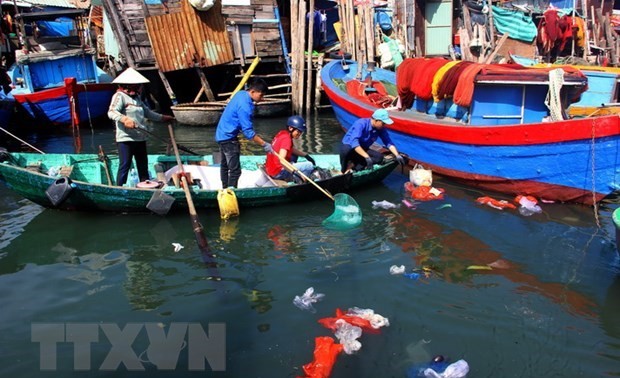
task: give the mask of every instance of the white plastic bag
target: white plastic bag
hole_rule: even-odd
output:
[[[432,178],[432,170],[426,169],[422,166],[417,163],[410,172],[410,181],[416,186],[432,186],[433,179]]]
[[[441,373],[435,372],[432,368],[427,368],[424,372],[425,378],[465,378],[469,371],[469,366],[466,361],[461,359],[450,365]]]
[[[314,287],[309,287],[302,296],[295,296],[293,303],[294,305],[303,310],[307,310],[313,313],[317,312],[316,311],[312,304],[322,300],[325,295],[321,293],[314,293]]]
[[[215,3],[215,0],[189,0],[189,3],[196,9],[200,11],[206,11],[213,7]]]

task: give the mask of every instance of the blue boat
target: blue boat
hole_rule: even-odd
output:
[[[26,13],[16,15],[16,19],[23,25],[26,23],[39,25],[42,29],[44,25],[53,25],[54,20],[63,20],[62,24],[68,24],[65,28],[72,31],[70,36],[43,36],[26,38],[26,50],[16,52],[16,63],[9,69],[9,74],[15,88],[11,92],[19,107],[34,120],[43,124],[76,125],[105,115],[116,86],[111,83],[112,78],[96,65],[96,51],[78,36],[82,34],[78,27],[80,20],[85,14],[85,10],[72,9],[70,10]],[[23,28],[24,35],[27,29]]]
[[[570,67],[578,69],[585,74],[588,80],[588,89],[583,93],[578,101],[570,105],[567,112],[570,116],[577,117],[602,116],[603,115],[620,114],[620,100],[619,96],[620,68],[595,66],[571,65]],[[526,67],[542,68],[555,67],[562,67],[562,65],[555,65],[537,63],[534,59],[527,58],[511,54],[511,59],[516,63]]]
[[[471,106],[467,107],[454,104],[449,97],[437,102],[416,98],[411,106],[403,110],[391,107],[402,90],[397,84],[401,69],[397,73],[377,68],[371,72],[371,80],[356,80],[358,66],[352,62],[332,61],[323,67],[321,74],[322,86],[331,103],[336,116],[345,129],[360,117],[369,117],[379,106],[387,106],[394,124],[387,126],[397,147],[414,161],[432,170],[436,173],[477,188],[514,195],[529,195],[545,200],[594,204],[620,187],[619,169],[620,165],[620,118],[616,116],[604,116],[591,118],[550,120],[544,101],[549,89],[548,73],[534,73],[524,69],[514,74],[491,74],[494,69],[498,72],[507,67],[496,65],[468,80],[474,84]],[[585,88],[584,76],[565,71],[564,84],[560,93],[564,106]],[[377,96],[369,98],[374,91],[363,90],[352,94],[346,88],[365,85],[378,83],[387,90],[386,96],[393,97],[394,101],[377,101]],[[366,72],[364,67],[359,71]]]

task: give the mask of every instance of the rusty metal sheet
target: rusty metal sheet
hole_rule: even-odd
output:
[[[224,18],[221,13],[220,1],[208,11],[197,11],[186,1],[182,1],[181,12],[159,15],[146,18],[146,24],[154,55],[160,70],[166,72],[198,67],[209,67],[234,61],[234,55],[226,27]]]

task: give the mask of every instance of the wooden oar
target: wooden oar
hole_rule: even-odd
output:
[[[319,185],[308,177],[302,172],[284,158],[282,157],[274,151],[273,154],[277,156],[279,159],[282,165],[288,169],[298,174],[304,179],[316,187],[333,201],[334,201],[334,199],[333,195]]]
[[[104,168],[106,175],[107,181],[109,186],[113,185],[110,173],[108,164],[107,157],[101,145],[98,146],[99,150],[99,157],[102,162],[103,162]]]
[[[177,162],[181,175],[182,185],[188,205],[190,217],[196,239],[202,252],[208,252],[209,249],[206,237],[205,237],[203,228],[198,217],[189,188],[189,184],[185,175],[182,162],[180,156],[174,136],[172,125],[169,124],[168,127],[171,140]]]

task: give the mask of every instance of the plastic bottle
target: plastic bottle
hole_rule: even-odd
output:
[[[135,169],[133,168],[132,168],[129,173],[129,176],[128,181],[129,187],[136,187],[139,182],[139,178],[137,173]]]

